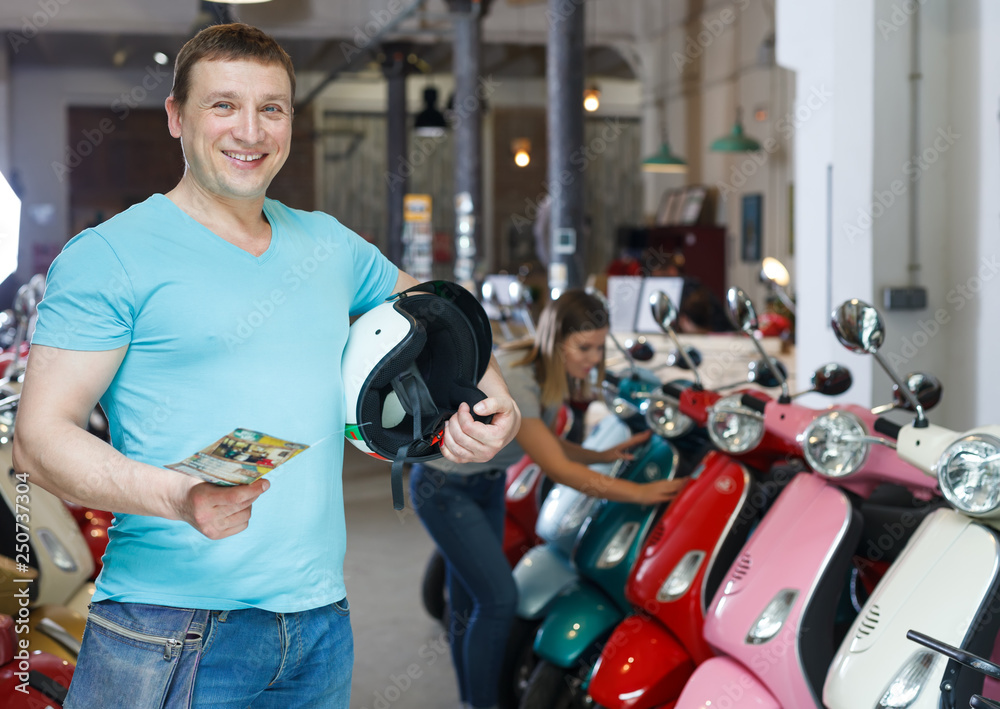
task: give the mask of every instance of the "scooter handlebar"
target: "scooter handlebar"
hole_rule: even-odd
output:
[[[689,386],[689,385],[676,382],[667,382],[662,385],[662,389],[665,394],[679,400],[683,393]]]
[[[762,414],[765,412],[766,405],[766,401],[752,394],[744,393],[741,397],[741,404],[746,407],[752,410]]]
[[[914,630],[908,630],[906,634],[907,638],[939,653],[953,660],[976,670],[985,675],[994,679],[1000,679],[1000,666],[962,649],[953,646]]]
[[[894,440],[898,439],[899,433],[902,427],[902,425],[883,417],[879,417],[875,421],[873,425],[874,430]]]

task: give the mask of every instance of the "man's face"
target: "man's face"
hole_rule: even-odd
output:
[[[284,68],[277,64],[263,64],[255,61],[239,60],[235,61],[200,61],[192,68],[190,88],[186,103],[180,107],[172,97],[167,99],[168,123],[172,137],[180,138],[188,170],[186,176],[194,180],[197,187],[217,197],[240,200],[262,198],[268,186],[286,160],[290,150],[292,113],[290,80]]]

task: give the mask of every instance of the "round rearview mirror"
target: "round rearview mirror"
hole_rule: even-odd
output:
[[[852,375],[849,369],[839,364],[831,363],[821,367],[814,372],[812,379],[812,384],[814,391],[826,395],[832,396],[841,394],[847,391],[852,385]]]
[[[881,317],[875,308],[857,299],[853,299],[845,302],[834,311],[831,320],[831,325],[838,340],[847,348],[855,352],[875,354],[884,342],[885,332]]]
[[[689,369],[688,363],[682,355],[680,351],[675,349],[670,352],[666,359],[666,365],[685,369]],[[685,346],[684,349],[692,363],[697,367],[702,363],[703,359],[699,350],[692,346]]]
[[[766,388],[771,388],[780,386],[783,380],[787,379],[787,369],[783,363],[776,359],[771,358],[770,365],[765,359],[759,359],[749,363],[748,367],[747,382],[754,383]],[[781,372],[781,380],[777,377],[771,365],[773,365]]]
[[[782,287],[787,287],[790,281],[789,273],[786,267],[778,259],[771,257],[765,257],[762,262],[762,267],[760,273],[760,280],[765,283],[770,283]]]
[[[925,410],[933,408],[939,403],[942,392],[942,386],[939,380],[932,375],[921,372],[914,372],[906,375],[905,382],[908,389],[916,396],[919,403]],[[898,386],[894,384],[893,389],[893,395],[897,407],[912,411],[912,406]]]
[[[733,287],[727,292],[727,307],[730,320],[736,328],[750,334],[758,328],[758,319],[752,301],[741,288]]]
[[[675,305],[668,295],[662,291],[657,291],[650,295],[650,304],[654,320],[659,324],[662,329],[666,330],[678,316],[678,311]]]

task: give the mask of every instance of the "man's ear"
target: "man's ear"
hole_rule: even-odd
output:
[[[172,94],[165,100],[165,107],[168,118],[168,128],[172,137],[177,138],[181,138],[181,129],[180,106]]]

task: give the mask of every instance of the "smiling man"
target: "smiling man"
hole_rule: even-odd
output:
[[[351,318],[417,281],[392,265],[380,252],[327,214],[296,211],[264,196],[290,153],[295,78],[290,59],[271,37],[244,24],[209,27],[188,42],[177,56],[172,93],[166,104],[169,131],[182,143],[186,167],[178,185],[71,239],[50,270],[29,358],[14,441],[15,468],[58,496],[116,514],[66,708],[213,707],[348,707],[353,648],[343,571],[345,536],[341,474],[345,412],[340,362]],[[312,446],[271,474],[250,485],[220,487],[165,468],[222,437],[238,426]],[[490,425],[475,421],[466,403],[447,422],[440,451],[453,462],[487,461],[513,438],[521,419],[494,361],[479,386],[489,397],[475,406],[478,415],[493,415]],[[87,416],[99,400],[109,417],[112,446],[86,433]],[[307,279],[288,280],[306,262],[317,265]]]

